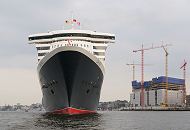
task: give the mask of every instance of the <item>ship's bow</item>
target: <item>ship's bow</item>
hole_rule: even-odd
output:
[[[42,103],[47,112],[53,112],[59,114],[63,113],[64,114],[80,114],[91,113],[95,112],[98,106],[99,99],[100,97],[100,93],[104,75],[104,67],[100,60],[90,53],[82,48],[68,46],[70,47],[60,47],[47,54],[39,63],[38,67],[38,71],[40,82],[41,83],[43,96]]]

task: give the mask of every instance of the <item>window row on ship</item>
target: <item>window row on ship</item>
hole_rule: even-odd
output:
[[[79,47],[79,44],[60,44],[56,45],[52,45],[52,48],[55,48],[65,46],[75,46]],[[89,47],[88,43],[87,45],[85,44],[84,44],[80,44],[81,47]]]
[[[96,51],[92,53],[97,56],[105,56],[105,51],[99,51],[101,52]],[[38,52],[38,56],[45,56],[46,53],[49,53],[47,52]],[[69,44],[69,46],[70,46],[70,45]],[[54,47],[55,47],[55,46],[54,45]],[[40,51],[40,50],[39,49],[39,51]]]
[[[47,53],[38,53],[38,56],[43,56]]]
[[[38,51],[39,50],[49,50],[50,48],[50,46],[42,46],[40,47],[36,47]]]
[[[52,45],[52,48],[55,48],[65,46],[75,46],[79,47],[79,44],[60,44],[56,45]],[[36,46],[37,50],[49,50],[50,48],[50,46],[37,46],[37,48]],[[98,50],[105,50],[106,48],[106,46],[93,46],[93,49]],[[80,44],[81,47],[89,47],[89,45],[87,44]]]
[[[29,41],[33,40],[48,39],[56,38],[61,37],[84,37],[95,38],[104,39],[108,39],[115,40],[115,36],[111,36],[101,35],[85,34],[79,33],[65,33],[61,34],[55,34],[51,35],[37,36],[29,37]]]
[[[50,44],[55,42],[66,41],[68,42],[68,40],[73,41],[81,41],[93,43],[100,43],[105,44],[109,43],[113,43],[115,42],[107,41],[95,41],[84,39],[61,39],[59,40],[54,40],[47,42],[48,41],[40,42],[35,42],[38,44]],[[44,38],[44,40],[45,40],[45,39]]]
[[[93,51],[94,55],[101,56],[105,56],[105,52],[94,52]]]
[[[38,61],[43,58],[43,56],[45,56],[45,54],[41,54],[44,55],[42,56],[38,56]],[[105,58],[98,58],[101,60],[105,61]]]
[[[101,56],[105,56],[105,52],[94,52],[94,55]],[[38,53],[38,56],[43,56],[47,53]]]

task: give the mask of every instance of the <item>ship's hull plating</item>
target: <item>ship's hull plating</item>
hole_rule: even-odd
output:
[[[68,114],[81,114],[86,113],[95,112],[97,108],[100,96],[100,93],[104,75],[104,68],[101,62],[94,56],[90,53],[83,49],[78,47],[60,47],[47,54],[40,62],[38,66],[38,72],[43,94],[42,103],[46,111],[49,112]]]

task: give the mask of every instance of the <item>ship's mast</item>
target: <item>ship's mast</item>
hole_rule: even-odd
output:
[[[74,20],[73,10],[71,13],[71,26],[72,28],[70,29],[74,29],[73,18]]]

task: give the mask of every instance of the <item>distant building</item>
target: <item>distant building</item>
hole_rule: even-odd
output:
[[[1,111],[13,111],[13,107],[10,105],[6,105],[1,107]]]
[[[166,84],[166,78],[165,76],[161,76],[157,78],[154,78],[150,81],[145,81],[144,84],[144,103],[145,107],[148,106],[160,106],[164,104],[165,102]],[[184,105],[183,102],[183,92],[182,88],[184,87],[184,83],[185,83],[183,79],[168,77],[168,105],[171,106],[180,106]],[[141,106],[140,103],[141,84],[141,83],[136,81],[132,81],[132,88],[133,90],[131,94],[130,93],[130,98],[131,106],[133,107],[137,107]]]
[[[105,111],[110,110],[108,111],[116,110],[120,110],[125,108],[129,106],[129,102],[125,100],[121,101],[122,100],[115,100],[117,101],[103,102],[99,102],[98,110]]]
[[[24,112],[32,111],[30,112],[34,111],[32,112],[37,111],[44,111],[44,107],[43,109],[42,104],[38,103],[34,104],[29,105],[31,106],[23,105],[19,104],[21,103],[16,103],[18,104],[11,106],[12,105],[8,105],[0,106],[0,111],[26,111]]]
[[[186,98],[186,103],[187,107],[190,107],[190,95],[187,95]]]

